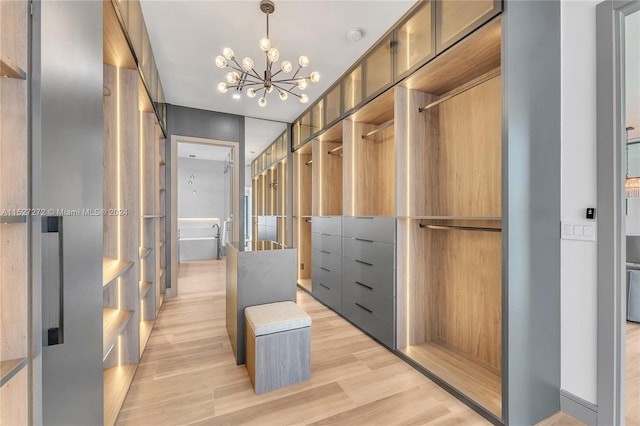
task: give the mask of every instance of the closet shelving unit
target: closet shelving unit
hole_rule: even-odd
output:
[[[104,179],[103,190],[104,204],[103,313],[104,425],[111,425],[115,423],[149,337],[162,300],[164,289],[165,242],[164,221],[165,202],[164,197],[164,137],[159,121],[162,117],[162,92],[145,28],[140,5],[138,1],[118,2],[104,1],[103,5],[104,53],[104,88],[103,99],[104,121]]]
[[[496,19],[433,60],[396,88],[397,116],[403,125],[398,127],[398,139],[404,142],[398,149],[398,260],[398,348],[400,352],[499,418],[502,413],[502,259],[501,204],[502,98],[500,73],[501,19]]]
[[[294,153],[293,160],[294,173],[293,198],[293,236],[294,246],[297,250],[298,258],[298,263],[297,267],[298,273],[297,284],[307,290],[312,291],[312,285],[311,278],[312,268],[311,235],[312,207],[313,155],[312,144],[310,142]]]
[[[253,239],[258,248],[264,247],[264,242],[274,242],[283,246],[287,244],[287,218],[286,214],[287,198],[288,165],[287,154],[288,132],[286,131],[280,134],[252,163],[253,235]]]
[[[28,162],[30,141],[28,135],[28,81],[26,71],[28,67],[28,2],[1,0],[0,5],[0,32],[2,43],[0,53],[0,95],[1,99],[0,118],[0,206],[2,212],[0,219],[0,316],[0,407],[0,424],[29,424],[32,420],[32,405],[30,377],[32,367],[30,317],[31,280],[29,271],[31,266],[30,248],[32,217],[24,216],[12,209],[25,209],[30,207],[29,187],[30,183]]]

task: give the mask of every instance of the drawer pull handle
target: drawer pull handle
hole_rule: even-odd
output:
[[[324,250],[320,250],[321,253],[327,254],[331,254],[331,252]]]
[[[356,217],[353,219],[374,219],[374,217],[366,217],[362,216],[360,217]]]
[[[371,263],[356,259],[355,258],[355,262],[365,265],[369,266],[373,266],[373,264]]]
[[[360,282],[356,281],[354,281],[356,284],[368,289],[369,290],[373,290],[373,287],[370,286]]]
[[[373,240],[357,238],[353,238],[357,241],[371,243],[375,242]]]
[[[328,272],[331,272],[331,270],[325,267],[320,267],[320,269]]]
[[[331,289],[331,288],[327,286],[322,283],[319,283],[319,285],[329,290]]]
[[[355,305],[366,311],[371,314],[373,313],[373,311],[363,306],[356,302]]]

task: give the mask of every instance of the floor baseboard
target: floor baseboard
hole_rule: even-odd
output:
[[[597,406],[571,393],[561,389],[560,392],[560,405],[561,411],[577,419],[590,426],[597,426]]]

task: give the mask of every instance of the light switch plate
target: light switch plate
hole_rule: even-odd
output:
[[[596,241],[597,233],[597,221],[578,221],[564,222],[561,223],[561,238],[565,240],[594,241]]]

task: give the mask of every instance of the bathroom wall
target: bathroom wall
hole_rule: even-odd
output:
[[[185,158],[178,158],[178,218],[188,217],[209,218],[213,217],[218,218],[222,221],[230,215],[230,199],[229,186],[230,173],[224,173],[224,162]]]

